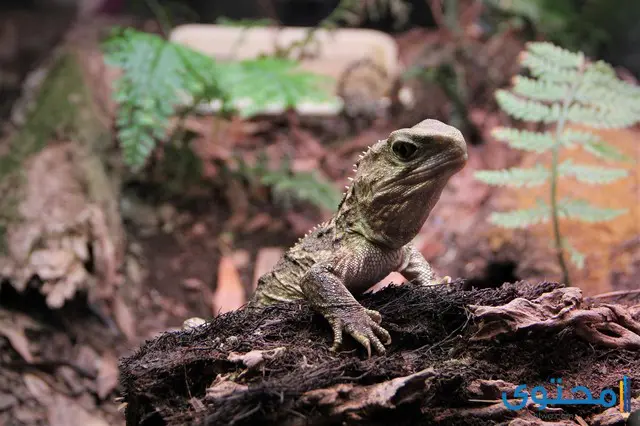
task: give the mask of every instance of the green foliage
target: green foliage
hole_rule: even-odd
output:
[[[320,76],[296,70],[298,64],[294,61],[282,58],[265,57],[246,61],[224,64],[223,71],[218,76],[221,87],[225,87],[228,92],[228,97],[243,117],[249,117],[274,107],[287,109],[295,107],[302,102],[316,101],[321,102],[329,99],[328,91],[324,90],[323,83],[327,81]]]
[[[237,166],[237,174],[247,180],[252,186],[261,185],[269,187],[275,200],[281,204],[288,205],[294,200],[309,202],[321,208],[332,210],[336,208],[340,200],[340,194],[334,186],[317,172],[292,172],[289,161],[285,158],[277,170],[269,170],[267,156],[263,154],[258,157],[255,165],[250,165],[240,158],[236,158]]]
[[[545,183],[549,177],[549,172],[543,165],[538,165],[533,168],[514,168],[503,170],[488,170],[478,171],[475,176],[478,179],[491,185],[501,186],[530,187],[539,186]]]
[[[558,154],[561,149],[579,147],[603,160],[629,161],[630,159],[596,135],[588,131],[580,131],[567,128],[568,124],[579,124],[594,128],[621,128],[630,126],[640,121],[640,88],[618,79],[610,65],[601,61],[589,62],[582,53],[573,53],[546,42],[528,43],[526,51],[521,54],[520,62],[530,73],[530,77],[516,76],[510,90],[498,90],[495,96],[501,109],[516,119],[535,123],[554,124],[555,130],[535,131],[501,127],[494,130],[493,135],[513,148],[540,154],[551,152],[552,163],[549,169],[541,165],[530,168],[513,168],[502,170],[485,170],[476,172],[476,178],[491,185],[509,186],[518,188],[538,186],[550,181],[550,203],[540,202],[533,208],[491,214],[490,222],[508,228],[523,228],[552,220],[560,262],[568,282],[563,253],[568,251],[573,262],[580,268],[585,258],[566,242],[559,233],[558,218],[573,219],[589,223],[609,221],[627,211],[593,206],[586,201],[567,198],[559,200],[557,192],[557,178],[573,178],[580,183],[594,185],[611,183],[628,175],[625,169],[593,165],[576,164],[571,158],[559,164]]]
[[[493,20],[500,26],[513,26],[528,29],[525,24],[529,24],[534,31],[528,35],[534,39],[539,34],[551,41],[569,49],[587,51],[591,54],[599,47],[611,42],[611,23],[621,22],[620,15],[615,9],[625,10],[633,1],[623,7],[611,7],[610,0],[591,0],[579,2],[548,0],[483,0],[490,8],[491,15],[496,15]]]
[[[119,106],[116,121],[119,130],[118,135],[123,151],[125,162],[135,170],[142,166],[156,145],[156,139],[165,138],[169,120],[174,115],[176,107],[182,102],[180,96],[185,93],[203,91],[204,87],[199,75],[190,72],[190,68],[205,64],[207,60],[203,55],[172,43],[168,43],[158,36],[127,29],[116,33],[104,45],[106,62],[122,69],[122,77],[115,82],[115,99]]]
[[[521,209],[504,212],[492,212],[489,218],[490,222],[508,229],[525,228],[535,224],[546,223],[550,217],[550,209],[548,205],[542,201],[540,199],[535,207],[527,209]]]
[[[224,112],[235,110],[246,117],[259,113],[276,103],[289,109],[302,102],[329,98],[322,77],[296,69],[296,63],[288,60],[268,57],[237,62],[221,63],[184,46],[166,41],[158,36],[128,29],[114,33],[104,44],[106,62],[122,70],[122,75],[115,83],[115,99],[119,105],[117,116],[118,136],[122,145],[125,161],[134,170],[140,170],[158,141],[166,138],[171,118],[176,115],[178,108],[186,106],[186,113],[191,112],[199,102],[221,101]]]

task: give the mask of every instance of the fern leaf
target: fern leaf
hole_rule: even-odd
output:
[[[601,141],[593,141],[584,144],[583,147],[586,151],[600,158],[607,160],[620,161],[624,161],[628,162],[632,161],[632,158],[628,156],[623,154],[618,150],[612,146]]]
[[[633,161],[630,157],[622,153],[614,147],[608,144],[595,134],[588,132],[570,129],[566,129],[561,136],[561,143],[566,146],[580,145],[588,152],[602,159],[616,161]]]
[[[115,83],[116,99],[120,105],[117,113],[118,137],[123,148],[124,158],[127,164],[135,171],[142,166],[155,146],[155,139],[163,137],[168,127],[169,119],[180,102],[180,93],[185,91],[187,87],[193,88],[194,83],[189,81],[190,74],[186,68],[190,65],[184,59],[192,61],[196,67],[214,67],[213,60],[205,56],[175,44],[167,42],[158,36],[129,29],[125,29],[109,39],[104,45],[106,62],[121,69],[123,73],[121,78]]]
[[[333,185],[316,173],[306,172],[291,174],[286,174],[279,170],[274,172],[267,172],[261,179],[262,183],[271,187],[277,197],[288,196],[292,196],[297,199],[306,201],[328,210],[335,209],[340,200],[340,194]]]
[[[518,95],[534,100],[553,102],[554,101],[561,101],[566,97],[570,87],[567,83],[528,78],[520,76],[516,76],[513,80],[513,92]]]
[[[513,168],[501,170],[483,170],[475,172],[475,178],[490,185],[500,186],[523,187],[533,187],[542,185],[549,177],[549,171],[544,167],[539,165],[532,168]]]
[[[561,241],[562,246],[569,254],[571,262],[579,269],[583,269],[585,264],[585,255],[579,251],[564,238],[562,238]]]
[[[496,99],[500,107],[511,116],[517,119],[535,122],[551,123],[557,121],[560,115],[560,106],[556,103],[549,105],[540,102],[524,99],[505,90],[496,90]]]
[[[278,106],[286,109],[292,108],[305,101],[325,101],[330,100],[329,92],[326,85],[329,79],[307,72],[298,70],[296,62],[285,59],[270,57],[265,57],[234,63],[223,64],[218,68],[220,85],[228,91],[228,100],[238,108],[241,115],[245,117],[249,117],[274,106]],[[247,100],[251,101],[242,107],[242,103]]]
[[[592,133],[586,131],[582,131],[571,129],[565,129],[561,136],[561,143],[566,146],[571,146],[575,144],[582,145],[594,142],[601,142],[602,140],[596,135]]]
[[[640,117],[632,111],[624,108],[616,109],[606,109],[598,106],[584,105],[575,103],[568,108],[567,117],[571,122],[587,125],[596,128],[622,128],[631,126],[637,122]]]
[[[558,171],[561,176],[570,176],[581,182],[589,184],[606,184],[628,176],[627,170],[621,169],[608,168],[597,166],[591,166],[574,164],[571,160],[566,160],[558,166]]]
[[[527,44],[527,49],[520,55],[520,62],[523,66],[528,68],[533,76],[545,80],[560,82],[574,82],[579,76],[578,67],[580,67],[584,60],[584,56],[581,54],[570,52],[549,43],[537,43],[533,42]]]
[[[530,42],[526,44],[526,49],[527,53],[543,58],[561,68],[577,69],[584,63],[584,54],[572,52],[548,42]]]
[[[526,228],[532,225],[548,222],[550,215],[550,210],[547,205],[540,203],[536,207],[505,212],[493,212],[489,217],[490,222],[505,228]]]
[[[554,140],[552,134],[548,132],[537,132],[525,130],[520,130],[512,128],[498,127],[492,131],[492,134],[496,139],[506,143],[513,148],[519,149],[527,151],[541,153],[549,150],[554,145]]]
[[[584,222],[591,223],[603,222],[611,220],[627,212],[627,209],[612,209],[593,206],[584,200],[564,199],[559,202],[559,213],[560,217],[567,218],[576,219]]]

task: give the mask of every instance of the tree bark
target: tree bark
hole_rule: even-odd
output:
[[[13,129],[6,142],[8,149],[0,159],[0,239],[0,280],[7,281],[20,292],[30,283],[37,283],[49,306],[59,308],[79,290],[88,291],[91,299],[106,298],[113,294],[124,250],[124,233],[118,207],[120,181],[117,168],[110,167],[109,161],[114,139],[112,128],[113,106],[110,100],[109,78],[99,50],[99,37],[107,26],[94,23],[73,28],[59,48],[53,52],[45,65],[31,74],[24,85],[24,93],[12,112]]]

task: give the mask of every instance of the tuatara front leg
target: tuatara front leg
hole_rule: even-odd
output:
[[[359,304],[343,283],[345,277],[332,266],[332,261],[317,263],[306,273],[301,282],[301,288],[307,300],[313,308],[327,319],[333,331],[334,339],[332,350],[337,350],[342,343],[342,336],[344,330],[367,349],[368,358],[371,356],[371,345],[380,355],[385,353],[384,344],[391,344],[391,338],[388,332],[380,326],[381,316],[377,311],[367,309]]]
[[[340,246],[330,258],[315,264],[307,271],[300,282],[300,286],[305,298],[315,310],[323,315],[331,325],[334,336],[334,351],[341,345],[344,331],[365,347],[370,357],[372,348],[382,355],[385,351],[384,345],[390,344],[391,338],[388,332],[380,326],[381,316],[377,311],[366,309],[357,302],[352,293],[359,294],[377,282],[400,265],[401,251],[382,248],[358,236],[351,236],[342,241]]]
[[[448,276],[441,278],[437,276],[429,264],[424,258],[422,254],[411,244],[407,244],[402,249],[402,264],[398,270],[407,280],[420,285],[429,285],[446,284],[451,282],[451,278]]]

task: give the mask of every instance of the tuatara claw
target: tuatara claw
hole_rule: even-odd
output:
[[[341,310],[340,314],[327,316],[327,318],[332,327],[334,335],[334,342],[331,349],[335,351],[341,346],[343,331],[345,331],[361,344],[365,347],[370,358],[372,345],[376,352],[382,355],[386,352],[384,345],[389,345],[391,342],[391,337],[387,331],[379,325],[381,317],[377,311],[360,308],[353,308],[348,310]]]

